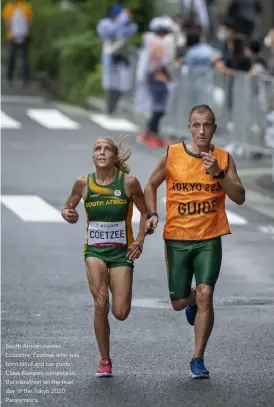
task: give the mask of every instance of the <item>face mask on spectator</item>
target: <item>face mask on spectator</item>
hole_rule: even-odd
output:
[[[225,31],[221,30],[219,30],[217,34],[217,37],[219,41],[226,41],[227,39],[227,35]]]
[[[264,38],[264,46],[266,47],[270,47],[271,45],[271,38],[268,36]]]

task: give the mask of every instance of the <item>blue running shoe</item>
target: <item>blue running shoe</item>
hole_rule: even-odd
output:
[[[187,304],[185,311],[187,320],[190,325],[194,326],[195,322],[195,320],[198,308],[197,305],[192,306],[188,305]]]
[[[191,377],[194,379],[205,379],[210,378],[210,376],[209,372],[205,366],[204,363],[203,359],[197,358],[193,358],[190,363],[191,371]]]

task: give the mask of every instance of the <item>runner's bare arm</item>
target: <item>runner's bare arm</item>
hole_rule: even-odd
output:
[[[63,208],[61,213],[63,218],[69,223],[75,223],[79,220],[79,215],[75,208],[77,207],[81,199],[84,195],[84,193],[86,186],[86,177],[79,177],[75,182],[73,186],[72,191],[65,204],[64,208]]]
[[[148,215],[148,211],[146,206],[143,192],[139,181],[136,177],[130,176],[125,176],[125,185],[127,196],[131,197],[137,208],[141,214],[140,218],[139,231],[135,241],[129,249],[128,253],[128,257],[133,260],[139,257],[141,253],[145,236],[145,225]]]
[[[232,157],[229,154],[229,163],[227,172],[224,179],[218,179],[219,182],[223,189],[227,195],[231,200],[239,205],[242,205],[245,201],[245,189],[238,175],[235,163]]]

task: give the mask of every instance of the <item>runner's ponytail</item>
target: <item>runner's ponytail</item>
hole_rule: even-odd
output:
[[[128,165],[126,163],[130,157],[131,155],[131,148],[127,146],[124,145],[124,140],[127,136],[120,136],[120,137],[117,141],[113,139],[109,138],[105,139],[108,140],[112,142],[114,147],[115,147],[116,154],[117,156],[115,164],[114,164],[117,169],[120,170],[125,173],[128,174],[130,173],[130,169]]]

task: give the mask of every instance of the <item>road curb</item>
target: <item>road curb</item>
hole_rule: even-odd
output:
[[[1,95],[1,103],[9,103],[14,104],[12,103],[35,104],[42,104],[46,102],[46,100],[44,97],[34,96],[13,95]]]

